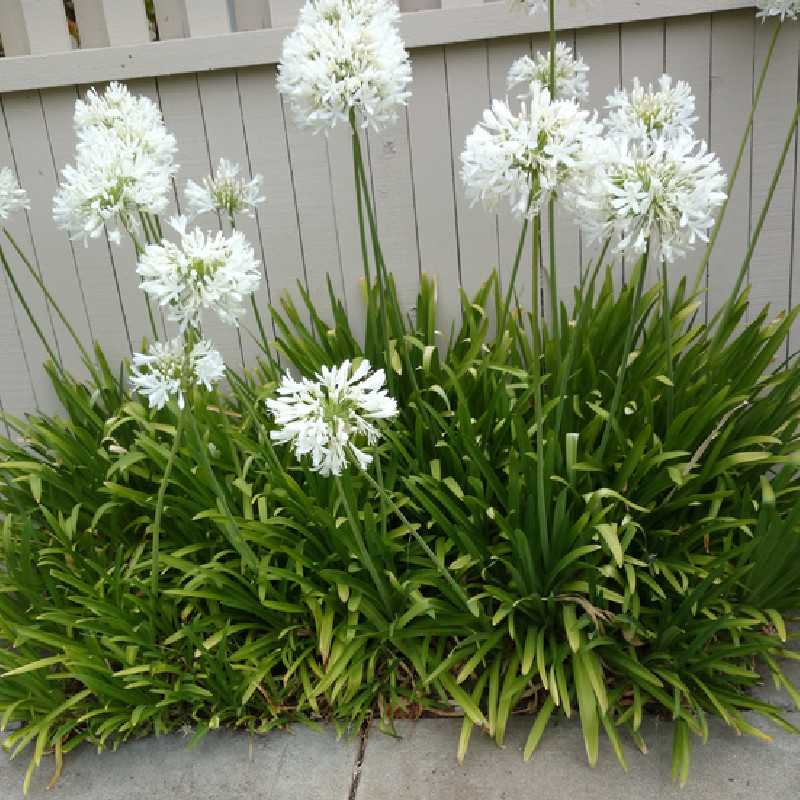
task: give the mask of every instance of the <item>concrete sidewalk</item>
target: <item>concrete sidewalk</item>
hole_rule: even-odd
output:
[[[359,777],[353,779],[361,744],[358,738],[338,741],[330,728],[320,734],[304,728],[250,739],[247,735],[227,732],[211,733],[193,752],[186,751],[188,740],[179,735],[129,742],[117,752],[96,753],[92,748],[82,748],[66,757],[63,775],[52,791],[46,788],[52,772],[52,760],[44,764],[34,779],[29,797],[33,800],[251,800],[520,800],[531,798],[538,800],[751,800],[755,792],[767,800],[798,800],[800,796],[800,738],[772,730],[775,740],[770,744],[733,734],[721,724],[713,721],[711,741],[705,746],[696,740],[689,784],[681,791],[670,782],[671,726],[650,719],[643,731],[650,750],[645,756],[632,746],[625,747],[631,771],[625,775],[605,742],[602,747],[599,767],[588,768],[578,725],[570,721],[550,728],[531,762],[523,763],[521,752],[532,719],[516,717],[510,723],[506,747],[500,750],[486,737],[474,732],[464,767],[455,762],[461,720],[437,719],[398,724],[399,739],[386,736],[373,727],[366,740]],[[11,761],[3,754],[0,758],[0,799],[21,798],[27,759]],[[794,725],[800,725],[800,713],[787,714]]]

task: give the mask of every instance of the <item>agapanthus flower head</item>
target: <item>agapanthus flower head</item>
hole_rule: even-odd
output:
[[[0,219],[6,220],[11,214],[17,210],[30,208],[30,202],[26,192],[20,187],[15,174],[12,170],[7,167],[3,167],[0,171]]]
[[[55,222],[75,239],[97,238],[108,225],[112,241],[119,241],[119,225],[137,229],[139,211],[155,214],[162,213],[167,207],[172,178],[178,169],[173,160],[177,149],[175,138],[167,131],[158,107],[148,98],[131,95],[126,86],[113,82],[102,95],[91,89],[85,100],[76,101],[74,123],[77,140],[75,162],[64,167],[59,189],[54,199],[53,212]]]
[[[576,57],[570,47],[561,41],[556,44],[556,97],[582,102],[588,98],[589,84],[587,76],[589,69],[581,57]],[[534,58],[524,55],[513,62],[507,74],[507,86],[509,92],[520,85],[524,91],[517,96],[521,99],[530,98],[533,84],[549,87],[550,77],[550,53],[541,51],[536,53]]]
[[[133,390],[146,397],[151,408],[163,408],[171,397],[176,397],[179,408],[183,408],[185,403],[183,391],[190,383],[210,390],[223,378],[225,369],[222,357],[207,340],[201,340],[190,347],[179,337],[165,343],[155,342],[150,346],[147,353],[134,353],[130,380]]]
[[[279,90],[287,99],[299,126],[322,130],[334,127],[337,122],[347,122],[351,111],[355,111],[361,125],[378,129],[395,120],[399,107],[405,105],[410,95],[411,66],[396,26],[399,15],[398,7],[390,0],[308,0],[301,10],[297,27],[284,41],[277,83]]]
[[[398,412],[397,404],[384,389],[385,377],[383,370],[371,371],[370,363],[362,359],[355,368],[348,359],[337,367],[323,367],[313,380],[305,378],[298,381],[286,374],[277,390],[277,397],[266,402],[277,426],[270,435],[277,444],[290,444],[298,461],[307,455],[311,457],[311,469],[325,476],[341,474],[349,463],[354,463],[363,470],[372,462],[372,456],[361,449],[364,443],[369,446],[375,445],[382,435],[374,421],[394,417]]]
[[[179,323],[181,331],[201,326],[203,312],[212,311],[226,324],[237,325],[239,317],[245,313],[244,300],[256,290],[261,279],[260,263],[255,257],[253,249],[239,230],[226,237],[222,232],[206,232],[198,228],[187,230],[188,221],[184,216],[169,221],[181,240],[177,244],[164,239],[161,244],[152,244],[147,246],[138,263],[137,272],[141,278],[140,288],[156,299],[161,306],[169,309],[169,318]]]
[[[548,11],[548,0],[507,0],[507,6],[512,10],[525,10],[529,15],[533,15],[541,11]]]
[[[523,102],[519,113],[514,113],[505,101],[494,100],[490,109],[484,111],[483,119],[468,137],[461,157],[462,171],[467,197],[473,204],[479,200],[491,211],[500,200],[507,199],[513,213],[519,216],[534,215],[580,165],[579,160],[584,151],[584,142],[599,133],[600,127],[593,117],[571,100],[551,100],[549,90],[533,83],[529,103]]]
[[[692,134],[694,125],[698,118],[695,113],[695,100],[690,85],[684,81],[673,82],[672,78],[665,74],[659,80],[656,88],[651,84],[646,87],[635,77],[631,90],[617,89],[607,99],[608,117],[603,121],[609,133],[626,137],[630,140],[644,140],[656,137],[672,137]]]
[[[591,146],[594,163],[592,171],[571,184],[564,197],[576,214],[584,230],[596,241],[614,240],[616,249],[623,254],[640,255],[647,251],[670,262],[686,253],[698,240],[705,241],[714,222],[714,213],[725,200],[726,178],[715,155],[708,152],[705,142],[699,142],[689,135],[683,134],[671,139],[658,138],[647,150],[623,136],[598,138]]]
[[[261,194],[263,179],[262,175],[256,175],[249,181],[240,175],[240,166],[222,157],[213,175],[204,177],[201,184],[188,179],[184,193],[188,210],[193,216],[208,212],[218,212],[233,217],[240,213],[253,217],[256,206],[264,202],[266,198]]]
[[[782,22],[787,19],[796,20],[800,17],[800,0],[757,0],[756,4],[759,9],[758,16],[764,18],[775,16],[779,16]]]

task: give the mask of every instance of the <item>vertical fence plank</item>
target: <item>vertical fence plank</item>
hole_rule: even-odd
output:
[[[445,74],[444,47],[433,47],[413,51],[412,55],[415,80],[414,94],[408,109],[409,137],[416,202],[417,233],[422,273],[434,276],[437,280],[440,328],[446,336],[452,323],[460,320],[460,300],[458,264],[458,251],[454,186],[458,186],[458,154],[451,150],[448,120],[448,101]]]
[[[342,125],[327,134],[326,142],[337,245],[337,253],[341,267],[342,290],[351,329],[359,341],[363,341],[366,317],[364,299],[364,271],[357,212],[352,137],[349,127]]]
[[[185,0],[154,0],[154,6],[159,40],[165,40],[188,37],[188,30],[185,11]]]
[[[341,286],[341,274],[338,256],[337,239],[326,142],[324,134],[299,129],[286,108],[286,130],[295,198],[297,207],[307,288],[314,303],[326,314],[329,306],[325,278],[329,275],[336,286]]]
[[[198,37],[228,33],[231,29],[230,7],[227,0],[185,0],[185,8],[184,12],[187,26],[187,35],[191,37]]]
[[[14,149],[20,182],[29,194],[31,205],[29,219],[40,271],[48,288],[61,308],[70,316],[70,321],[84,342],[90,340],[88,324],[77,274],[73,249],[65,233],[56,229],[52,217],[52,199],[57,187],[57,176],[40,92],[32,91],[10,94],[4,100],[10,138]],[[80,352],[53,309],[50,309],[51,326],[46,317],[39,320],[40,324],[47,323],[46,331],[52,332],[64,365],[69,371],[78,374],[83,372]]]
[[[578,29],[576,36],[576,52],[580,54],[590,68],[589,77],[589,96],[586,104],[588,108],[596,109],[600,117],[604,117],[608,94],[621,85],[620,42],[620,25]],[[581,269],[585,270],[599,258],[601,247],[598,243],[590,243],[582,236],[581,243]],[[612,262],[614,257],[608,256],[607,261]]]
[[[250,170],[262,174],[267,202],[259,216],[259,223],[263,246],[270,301],[273,306],[278,307],[281,295],[287,291],[296,292],[297,281],[305,282],[301,243],[281,100],[275,85],[275,69],[272,65],[238,70],[242,116],[248,137]]]
[[[150,29],[143,0],[74,0],[75,13],[80,39],[81,48],[86,48],[136,44],[150,41]]]
[[[63,0],[3,0],[0,4],[0,31],[6,56],[13,56],[29,54],[42,54],[67,51],[71,49],[71,45]]]
[[[178,209],[184,213],[183,188],[187,179],[199,181],[209,173],[211,166],[205,130],[205,121],[200,99],[197,74],[189,74],[160,79],[158,87],[163,115],[167,126],[178,139],[180,171],[176,182],[178,187]],[[204,332],[213,342],[229,366],[236,367],[242,364],[242,356],[237,331],[234,327],[224,324],[213,314],[206,314],[204,321]],[[197,221],[204,230],[219,230],[219,218],[207,216]]]
[[[296,24],[300,8],[304,5],[304,0],[269,0],[270,16],[272,27],[278,28],[287,27],[292,27]]]
[[[489,272],[497,266],[497,228],[495,215],[487,212],[478,204],[472,206],[467,202],[461,175],[460,158],[467,135],[480,120],[490,100],[488,79],[487,46],[485,42],[445,46],[446,74],[450,120],[451,146],[455,165],[454,184],[459,243],[459,264],[462,286],[469,296],[475,293]]]
[[[797,95],[798,47],[800,40],[792,26],[785,26],[778,41],[769,75],[754,123],[751,222],[753,227],[765,201],[769,184],[777,164],[787,133]],[[793,146],[787,159],[750,267],[751,293],[751,318],[768,304],[771,318],[788,309],[787,291],[791,266],[792,230],[794,203],[794,178],[796,150]],[[755,70],[759,74],[769,43],[775,21],[756,26],[756,49]]]
[[[30,399],[24,393],[19,397],[20,403],[31,399],[39,410],[52,413],[60,407],[50,381],[41,366],[48,358],[46,350],[13,291],[10,285],[8,290],[24,353],[24,367],[29,377],[31,389]],[[36,282],[16,256],[3,235],[3,247],[11,265],[17,283],[34,317],[51,346],[53,342],[53,333],[48,306]],[[13,103],[9,109],[8,96],[2,102],[3,117],[0,126],[0,157],[2,164],[14,169],[21,184],[25,188],[26,171],[18,169],[18,159],[9,118],[18,112]],[[3,227],[7,229],[41,275],[28,212],[18,212],[5,221]],[[18,414],[34,410],[33,404],[16,406],[6,400],[7,394],[3,391],[4,408]],[[21,372],[23,365],[16,359],[10,363]]]
[[[752,102],[754,43],[756,20],[751,10],[739,12],[716,14],[712,17],[711,38],[711,79],[710,146],[718,155],[726,171],[729,175],[735,163],[741,137],[744,132]],[[750,189],[752,162],[752,151],[748,146],[736,183],[730,194],[729,204],[710,261],[706,278],[707,292],[707,312],[709,319],[721,307],[733,286],[737,272],[746,251],[750,234]]]
[[[216,71],[199,75],[199,87],[206,125],[206,135],[211,163],[215,170],[221,157],[240,165],[243,177],[250,178],[248,150],[244,135],[236,71]],[[245,315],[241,322],[241,339],[245,365],[252,366],[259,352],[257,343],[253,337],[258,338],[258,329],[254,314],[248,301]],[[262,259],[259,231],[256,219],[241,214],[235,222],[253,248],[257,258]],[[268,295],[266,288],[266,274],[255,296],[259,309],[268,318],[266,311]],[[222,218],[222,227],[227,233],[230,229],[229,220]],[[204,215],[203,224],[208,225],[211,215]]]
[[[699,15],[694,17],[666,20],[665,53],[666,72],[676,80],[685,80],[690,84],[695,95],[698,120],[695,126],[696,138],[709,142],[710,136],[710,95],[709,91],[711,62],[711,15]],[[701,241],[694,252],[670,265],[668,276],[670,292],[674,294],[680,280],[685,277],[687,282],[687,289],[691,290],[699,264],[703,258],[704,247]],[[700,296],[697,300],[705,307],[705,296]]]
[[[233,29],[237,31],[255,30],[267,28],[271,27],[270,9],[268,0],[233,0]]]
[[[41,362],[44,358],[42,346],[33,339],[34,334],[7,279],[6,273],[3,269],[0,284],[0,378],[0,396],[4,412],[21,418],[25,413],[34,411],[38,405],[36,392],[37,382],[32,380],[30,362],[33,357],[37,359],[34,363],[37,377],[41,378]],[[18,212],[3,221],[3,225],[23,248],[29,251],[30,247],[26,216],[23,212]],[[15,172],[15,166],[4,118],[0,109],[0,167],[7,167]],[[4,253],[10,256],[11,249],[4,234],[0,242]],[[14,270],[18,280],[23,278],[20,265]],[[51,388],[47,386],[48,395],[52,393]]]
[[[401,109],[397,122],[378,133],[370,131],[368,135],[373,186],[378,227],[382,249],[388,270],[394,274],[399,300],[405,311],[414,307],[419,284],[419,255],[416,238],[416,226],[407,117],[405,111]]]

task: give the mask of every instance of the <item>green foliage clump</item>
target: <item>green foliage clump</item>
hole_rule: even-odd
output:
[[[32,747],[31,771],[51,748],[58,758],[82,742],[111,747],[131,737],[192,726],[197,737],[223,724],[261,733],[291,723],[331,719],[345,731],[375,717],[389,730],[394,720],[459,707],[464,713],[459,758],[477,726],[501,743],[511,712],[536,712],[524,754],[529,758],[553,715],[579,716],[590,763],[596,763],[601,727],[624,766],[624,738],[644,747],[638,729],[646,712],[674,720],[674,774],[685,781],[691,733],[706,738],[708,715],[719,716],[739,732],[762,736],[747,711],[794,731],[778,708],[750,697],[760,661],[798,703],[800,695],[781,671],[788,611],[800,607],[799,367],[782,356],[796,312],[770,322],[765,311],[746,323],[746,292],[710,327],[696,321],[699,300],[682,285],[666,304],[659,284],[637,296],[632,287],[614,290],[609,271],[599,285],[595,274],[585,277],[555,328],[544,324],[538,349],[523,314],[506,315],[496,276],[463,305],[463,317],[446,338],[437,329],[434,284],[425,279],[411,315],[400,306],[390,274],[366,288],[366,349],[332,291],[330,313],[286,301],[273,318],[284,367],[267,355],[253,372],[229,375],[227,390],[189,398],[190,413],[173,459],[177,420],[174,407],[149,412],[97,350],[89,383],[77,382],[52,363],[50,373],[66,415],[8,421],[12,437],[0,440],[0,564],[0,717],[22,723],[5,741],[15,753]],[[266,405],[286,365],[308,376],[323,366],[364,357],[387,371],[387,383],[402,412],[385,430],[371,477],[355,471],[324,479],[272,444]],[[623,370],[626,329],[633,316],[636,343]],[[609,413],[619,391],[619,414]]]

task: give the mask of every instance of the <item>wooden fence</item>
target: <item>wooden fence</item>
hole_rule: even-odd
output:
[[[154,0],[158,41],[142,0],[74,0],[76,31],[70,33],[61,0],[1,0],[0,33],[6,56],[0,60],[0,165],[12,166],[32,199],[31,211],[8,220],[8,229],[33,260],[82,338],[101,342],[113,363],[130,352],[148,331],[143,295],[138,289],[131,246],[111,247],[105,239],[75,244],[53,226],[51,208],[60,169],[73,158],[72,112],[76,97],[90,85],[120,78],[158,103],[179,144],[181,169],[172,207],[180,210],[182,181],[201,178],[221,156],[240,162],[248,173],[263,173],[268,203],[244,227],[264,264],[265,280],[257,298],[262,307],[301,281],[322,302],[328,273],[347,301],[349,313],[358,321],[360,268],[348,134],[340,128],[327,137],[297,130],[275,90],[275,69],[283,36],[295,20],[299,0]],[[507,214],[491,215],[466,203],[459,175],[459,155],[466,135],[493,96],[505,96],[505,71],[516,56],[546,47],[546,18],[509,12],[502,1],[475,5],[471,0],[409,0],[402,4],[402,34],[413,56],[413,99],[397,126],[368,138],[369,165],[385,252],[406,303],[412,302],[420,272],[437,275],[443,319],[457,315],[460,287],[472,292],[495,265],[507,276],[519,227]],[[593,3],[560,1],[558,22],[561,38],[574,45],[591,67],[591,106],[602,107],[606,93],[636,76],[649,82],[665,71],[692,83],[698,100],[699,130],[730,170],[749,111],[754,81],[770,40],[772,24],[757,23],[751,3],[738,0],[597,0]],[[781,36],[749,150],[707,278],[707,311],[717,306],[732,284],[779,155],[798,92],[800,25],[787,25]],[[799,301],[793,269],[797,253],[797,151],[792,148],[752,268],[754,306],[770,303],[776,313]],[[40,366],[46,355],[6,282],[0,284],[0,406],[16,416],[37,407],[51,411],[57,403]],[[19,282],[68,368],[81,372],[78,353],[58,320],[20,268]],[[557,234],[562,292],[565,297],[591,254],[567,219],[563,219]],[[218,326],[209,332],[231,364],[251,361],[257,349],[246,332]],[[697,258],[675,271],[693,275]],[[800,348],[800,329],[789,346]]]

